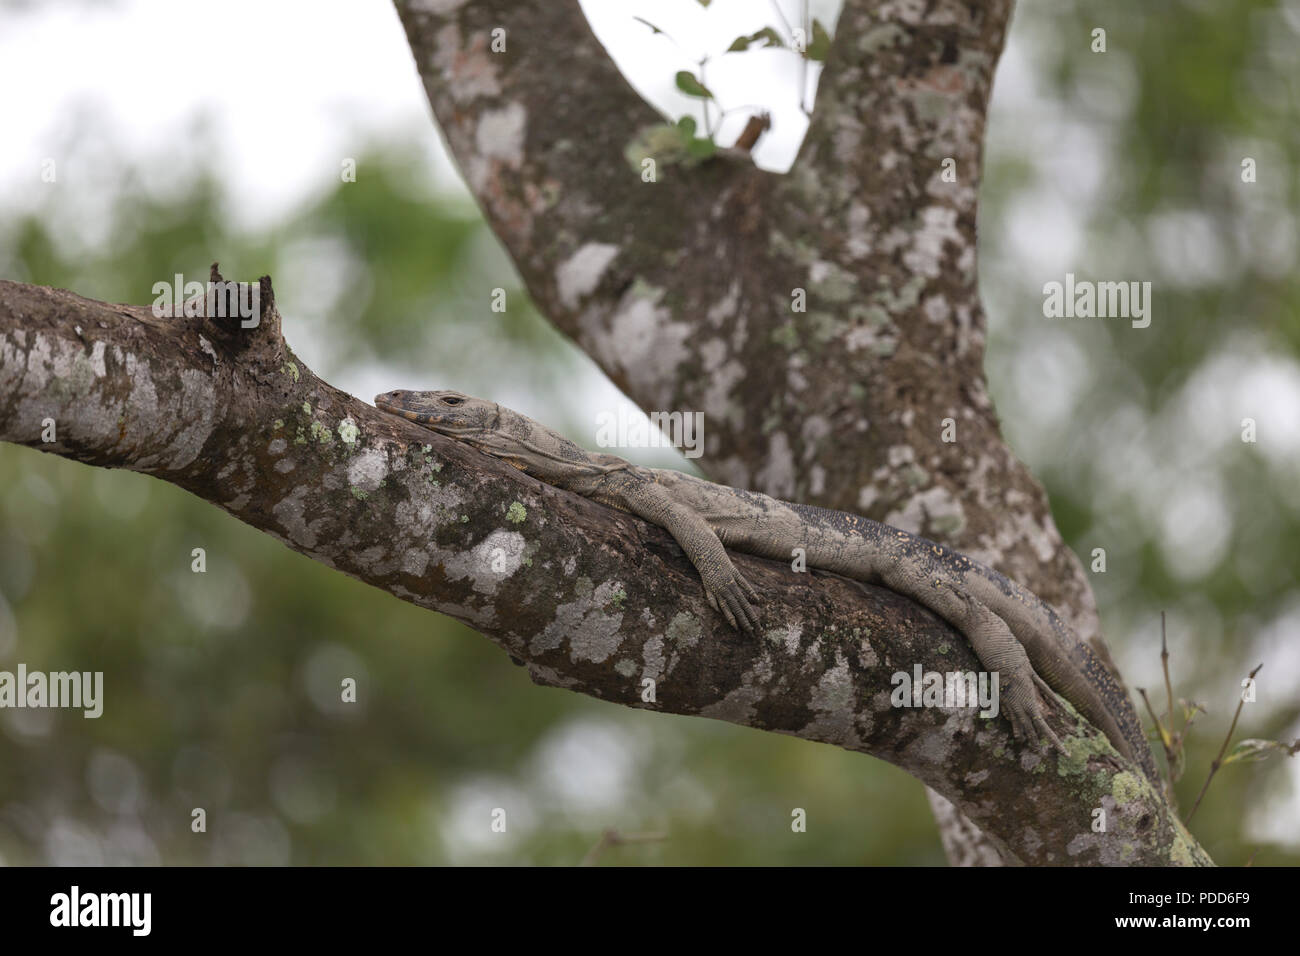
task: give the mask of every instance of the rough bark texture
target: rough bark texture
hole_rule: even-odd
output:
[[[1062,759],[1014,742],[1004,721],[983,721],[967,708],[896,708],[890,705],[891,675],[899,670],[977,670],[980,666],[964,640],[931,614],[890,592],[740,556],[737,563],[768,600],[768,619],[784,622],[755,639],[735,633],[708,608],[693,567],[663,530],[538,482],[472,449],[380,412],[322,382],[296,360],[283,341],[268,279],[262,282],[262,323],[246,331],[234,320],[156,317],[146,308],[98,303],[66,292],[0,281],[0,438],[95,465],[137,470],[183,487],[303,554],[415,604],[454,616],[479,630],[525,664],[535,681],[634,706],[717,718],[866,752],[899,765],[939,791],[990,837],[1002,860],[1028,863],[1153,864],[1209,862],[1149,783],[1125,767],[1103,736],[1080,719],[1060,728],[1073,756]],[[1093,810],[1106,811],[1107,832],[1092,832]],[[646,678],[654,682],[655,702],[643,701]]]
[[[976,216],[985,120],[993,75],[1012,11],[1012,1],[845,0],[820,84],[810,129],[794,167],[786,175],[769,174],[734,152],[694,167],[651,149],[661,117],[630,88],[591,32],[575,0],[399,0],[396,4],[442,133],[491,225],[510,252],[539,308],[580,345],[644,410],[702,410],[709,420],[702,468],[715,480],[792,500],[855,512],[943,542],[1021,582],[1049,602],[1109,663],[1092,594],[1080,563],[1054,525],[1044,490],[1003,441],[983,375],[985,320],[976,285]],[[650,152],[657,159],[655,182],[646,182],[630,159]],[[492,30],[505,29],[506,51],[491,52]],[[942,440],[948,419],[954,423],[956,441]],[[971,847],[962,857],[988,856],[987,848]],[[957,181],[943,181],[948,159]]]

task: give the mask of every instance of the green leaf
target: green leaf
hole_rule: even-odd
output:
[[[692,159],[699,160],[704,160],[714,155],[717,148],[716,144],[712,139],[704,138],[694,138],[687,145],[687,150],[688,154]]]
[[[706,8],[710,6],[712,0],[696,0],[701,6]]]
[[[1286,746],[1277,741],[1258,739],[1245,739],[1238,743],[1228,755],[1221,761],[1225,765],[1236,761],[1247,762],[1255,762],[1266,758],[1276,751],[1286,751]]]
[[[675,82],[678,89],[687,95],[707,99],[712,99],[713,95],[699,80],[694,74],[688,71],[678,71],[675,76]]]
[[[805,54],[809,60],[823,62],[828,54],[831,42],[831,38],[823,24],[818,20],[814,18],[812,28],[812,40]]]
[[[652,30],[654,35],[662,34],[667,35],[664,30],[663,30],[644,18],[638,16],[634,16],[633,19],[643,24]]]
[[[683,139],[688,142],[693,139],[697,128],[697,123],[694,117],[686,115],[680,118],[677,122],[677,126],[683,135]]]
[[[742,52],[748,49],[752,44],[761,47],[774,47],[781,48],[785,46],[784,41],[776,30],[769,26],[748,35],[737,37],[728,48],[726,52]]]

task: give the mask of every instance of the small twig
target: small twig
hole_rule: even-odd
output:
[[[771,127],[770,113],[764,112],[757,115],[751,116],[732,148],[747,152],[751,151],[757,141],[764,132]]]
[[[653,32],[652,35],[659,35],[664,37],[685,55],[685,49],[675,39],[671,34],[655,26],[643,18],[635,16],[631,18],[651,28]]]
[[[1171,779],[1174,774],[1177,744],[1180,738],[1173,732],[1173,715],[1172,690],[1168,665],[1169,656],[1166,639],[1165,612],[1161,611],[1161,634],[1162,640],[1161,659],[1167,693],[1167,708],[1164,722],[1155,711],[1145,689],[1141,687],[1136,688],[1143,701],[1159,735],[1169,768]]]
[[[710,115],[709,103],[710,97],[706,96],[703,100],[703,108],[705,127],[709,139],[713,139],[714,135]],[[707,86],[706,69],[709,58],[706,54],[698,63],[700,84],[707,90]]]
[[[720,116],[725,117],[732,113],[745,110],[755,111],[760,113],[767,112],[767,107],[763,104],[742,104],[729,108],[720,110]]]
[[[1166,612],[1162,610],[1161,615],[1161,626],[1162,648],[1161,655],[1162,667],[1167,694],[1167,704],[1166,717],[1172,730],[1173,724],[1173,695],[1168,663],[1169,659],[1166,636]]]
[[[806,103],[807,97],[807,76],[808,58],[805,46],[805,52],[800,58],[800,94],[799,101],[801,111],[809,116],[809,110]],[[809,21],[808,6],[808,0],[802,0],[801,9],[802,26],[805,32],[805,45],[811,44],[811,25]]]
[[[601,836],[580,862],[579,866],[591,866],[595,864],[602,853],[607,849],[615,846],[640,843],[658,842],[667,839],[668,834],[664,832],[657,832],[622,834],[617,829],[609,828],[604,831]]]
[[[1172,759],[1171,751],[1169,739],[1159,717],[1155,712],[1146,692],[1145,688],[1138,687],[1136,689],[1144,703],[1160,737],[1167,759]]]
[[[770,0],[787,33],[793,39],[793,30],[780,5],[779,0]]]
[[[1185,737],[1187,731],[1191,726],[1197,714],[1202,713],[1209,713],[1198,703],[1192,701],[1190,710],[1188,710],[1186,701],[1181,701],[1184,707],[1185,719],[1183,727],[1180,732],[1180,736]]]
[[[1175,751],[1170,736],[1162,725],[1159,716],[1155,713],[1147,694],[1144,688],[1136,688],[1143,701],[1159,735],[1165,755],[1168,769],[1168,777],[1163,781],[1165,797],[1170,806],[1176,809],[1176,795],[1174,789],[1174,782],[1178,769]]]
[[[1206,780],[1184,822],[1189,823],[1199,806],[1215,774],[1222,765],[1222,759],[1227,750],[1245,702],[1244,696],[1239,695],[1239,702],[1227,734],[1219,751],[1212,763]],[[1250,673],[1249,678],[1253,679],[1262,667],[1262,662]]]

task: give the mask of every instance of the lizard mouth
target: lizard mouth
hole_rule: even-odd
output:
[[[375,396],[374,403],[378,409],[412,421],[420,422],[421,418],[421,413],[403,407],[385,393]]]

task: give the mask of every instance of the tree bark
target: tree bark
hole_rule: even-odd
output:
[[[708,424],[702,465],[715,481],[867,516],[943,542],[1003,572],[1043,596],[1110,663],[1088,579],[1054,524],[1044,489],[1004,442],[983,374],[985,319],[977,288],[976,223],[984,128],[992,81],[1013,8],[1011,0],[919,4],[845,0],[822,76],[811,125],[794,167],[785,176],[764,172],[733,151],[696,167],[660,154],[653,183],[629,159],[667,123],[630,88],[590,30],[575,0],[501,0],[426,2],[395,2],[438,123],[489,223],[508,249],[537,305],[645,410],[703,410]],[[990,848],[973,846],[971,827],[944,834],[962,858],[992,859]],[[505,51],[491,49],[495,30],[504,30]]]
[[[314,559],[410,602],[466,621],[525,665],[534,681],[637,707],[717,718],[866,752],[901,766],[944,795],[994,842],[1003,860],[1028,863],[1153,864],[1209,862],[1160,797],[1087,723],[1072,716],[1061,729],[1073,755],[1063,759],[1012,740],[1006,722],[980,720],[971,709],[891,707],[892,674],[900,670],[980,670],[966,642],[939,619],[891,592],[742,556],[737,562],[765,596],[765,628],[759,639],[737,634],[709,609],[693,567],[663,530],[538,482],[459,443],[380,412],[319,380],[292,354],[282,337],[269,279],[261,280],[262,320],[247,330],[236,319],[156,317],[148,308],[99,303],[62,291],[0,281],[0,438],[95,465],[133,469],[176,484]],[[1106,833],[1091,830],[1096,808],[1106,811]]]

